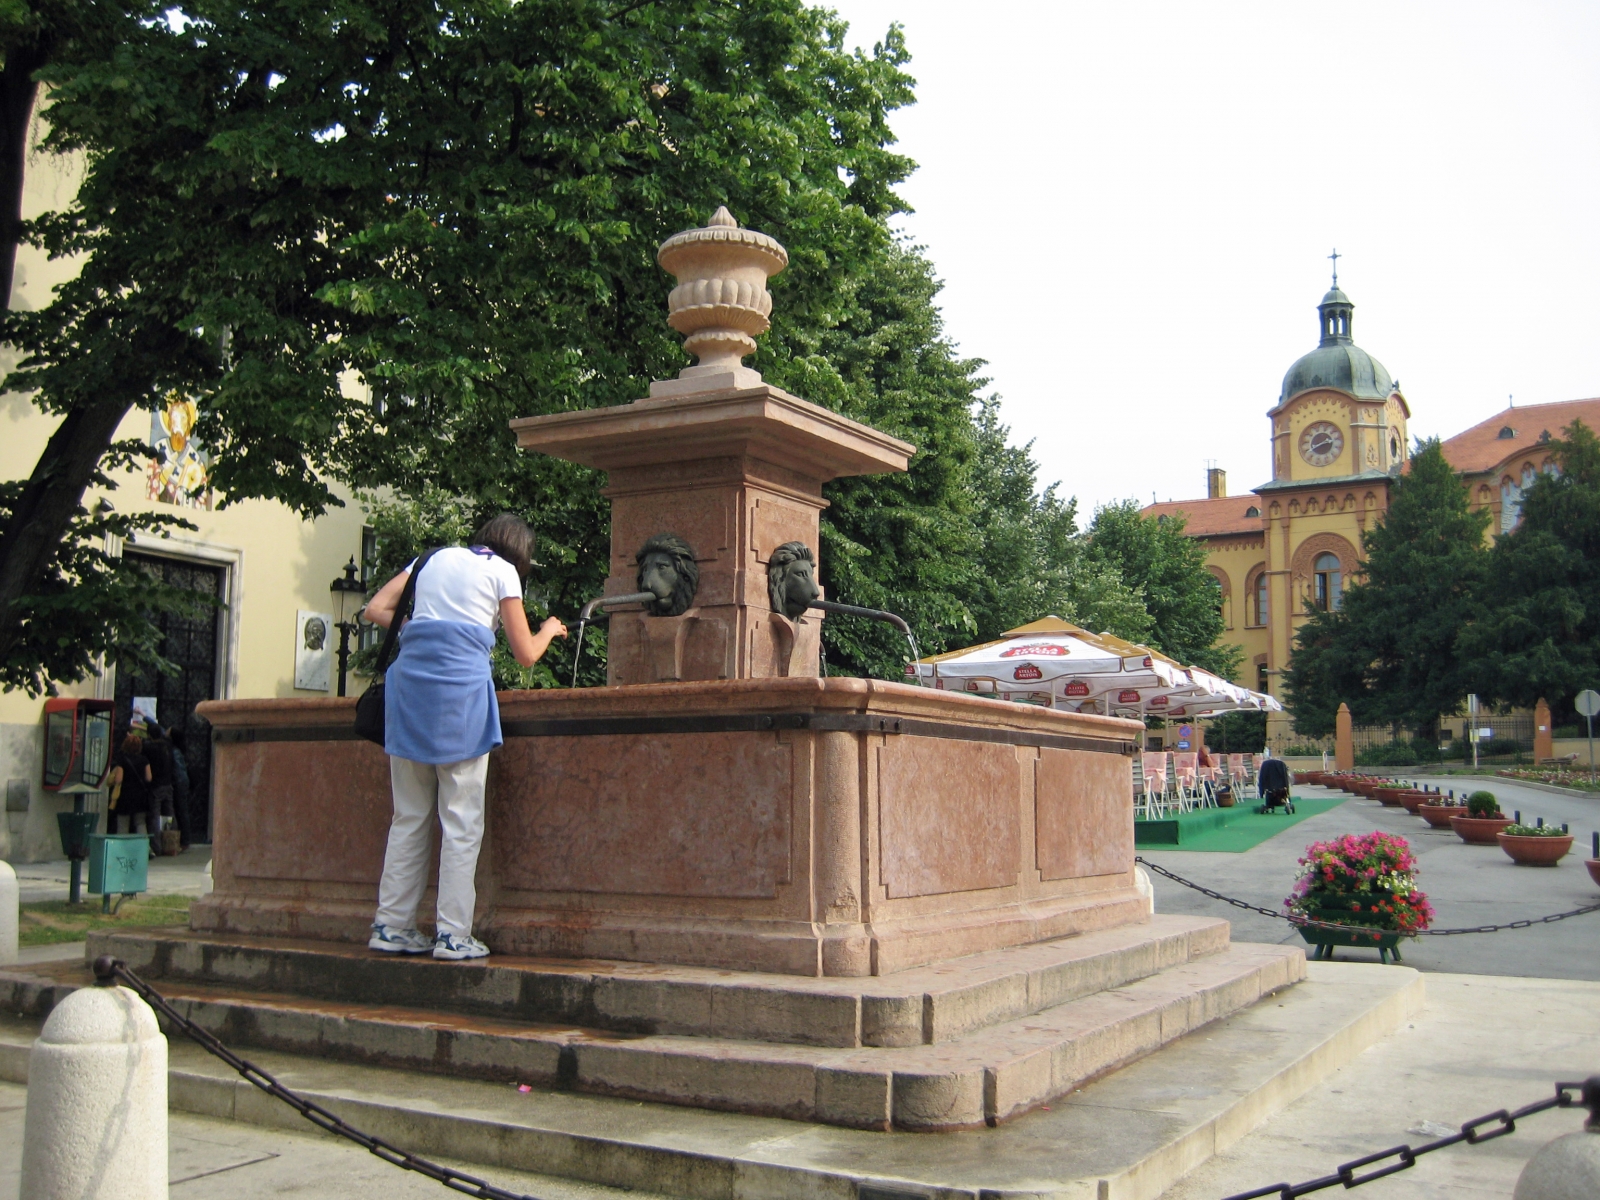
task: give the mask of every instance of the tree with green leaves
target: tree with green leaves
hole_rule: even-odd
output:
[[[654,262],[655,245],[723,205],[786,242],[791,266],[773,282],[777,312],[753,364],[781,387],[918,444],[910,473],[830,484],[822,576],[834,597],[903,612],[933,650],[1063,607],[1092,624],[1137,633],[1142,613],[1108,562],[1082,555],[1071,506],[1034,489],[1032,459],[1008,453],[977,405],[979,362],[960,359],[940,331],[932,267],[888,231],[910,163],[895,152],[887,115],[913,98],[898,29],[867,54],[844,49],[845,24],[796,0],[695,0],[619,6],[595,0],[407,0],[241,6],[196,0],[177,9],[146,3],[95,8],[96,23],[59,44],[31,77],[48,85],[46,153],[83,155],[87,173],[72,205],[28,223],[24,239],[83,268],[42,311],[8,314],[2,335],[23,357],[7,384],[62,420],[32,477],[0,492],[0,680],[34,690],[88,673],[97,652],[139,656],[142,610],[110,559],[85,553],[107,519],[158,531],[170,517],[89,515],[77,507],[97,471],[132,461],[143,448],[110,442],[123,417],[171,392],[194,397],[222,503],[271,498],[310,518],[341,502],[340,487],[397,496],[449,532],[437,497],[470,497],[470,525],[498,510],[522,513],[540,535],[539,604],[566,614],[597,593],[605,573],[607,522],[598,473],[519,451],[506,425],[514,417],[627,402],[683,365],[681,346],[662,320],[668,281]],[[851,673],[895,673],[902,655],[881,628],[829,622],[829,655]],[[424,518],[375,507],[386,531]]]
[[[1476,685],[1476,664],[1458,647],[1458,638],[1478,619],[1488,554],[1484,539],[1489,512],[1471,509],[1467,487],[1445,458],[1437,439],[1421,443],[1405,472],[1392,482],[1388,510],[1363,537],[1363,576],[1344,589],[1342,609],[1325,612],[1309,607],[1285,680],[1297,731],[1315,736],[1331,732],[1339,703],[1347,702],[1357,723],[1399,726],[1432,736],[1441,713],[1452,712]]]
[[[541,535],[551,589],[566,612],[593,593],[603,573],[605,520],[594,474],[519,453],[505,424],[510,417],[632,400],[683,363],[662,313],[666,281],[652,260],[655,244],[727,202],[748,224],[780,231],[791,252],[771,355],[820,343],[888,256],[894,184],[910,167],[893,150],[885,115],[911,98],[897,33],[868,55],[845,51],[843,22],[791,0],[698,1],[622,7],[593,0],[465,0],[442,9],[433,2],[235,5],[196,0],[179,10],[148,3],[97,8],[98,24],[55,51],[30,77],[49,86],[44,151],[83,156],[86,174],[71,205],[28,223],[23,239],[82,268],[41,311],[8,313],[2,335],[23,360],[6,383],[61,420],[33,475],[0,494],[0,679],[33,691],[93,670],[93,624],[120,631],[105,648],[137,654],[140,609],[125,607],[114,564],[78,553],[102,532],[80,508],[85,487],[142,450],[111,443],[122,418],[175,390],[201,403],[196,437],[214,452],[212,479],[225,504],[261,496],[312,518],[340,501],[337,485],[420,494],[429,485],[528,515]]]
[[[1556,470],[1540,474],[1524,491],[1518,527],[1498,538],[1485,566],[1489,585],[1481,591],[1480,618],[1461,632],[1460,652],[1471,664],[1476,689],[1493,701],[1530,708],[1544,696],[1557,714],[1569,714],[1577,691],[1600,687],[1600,440],[1582,421],[1575,421],[1549,447]]]
[[[1128,500],[1098,508],[1089,531],[1089,558],[1116,573],[1142,602],[1151,622],[1144,642],[1184,664],[1202,668],[1229,680],[1238,672],[1242,649],[1220,640],[1224,630],[1220,584],[1206,568],[1205,545],[1186,535],[1182,516],[1144,517],[1136,501]]]

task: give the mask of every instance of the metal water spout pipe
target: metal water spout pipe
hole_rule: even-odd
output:
[[[626,604],[657,602],[659,598],[654,592],[641,592],[617,596],[602,596],[591,600],[582,607],[577,622],[577,638],[573,665],[572,687],[576,688],[585,628],[594,618],[595,612]]]
[[[921,655],[914,635],[909,625],[902,617],[887,611],[823,600],[814,600],[808,607],[822,611],[876,620],[892,625],[906,637],[911,653],[911,660],[914,666],[920,659]],[[916,677],[919,686],[923,686],[919,672]]]

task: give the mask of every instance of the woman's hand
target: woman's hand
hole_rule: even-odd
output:
[[[553,616],[546,619],[536,635],[529,628],[526,611],[520,598],[507,597],[500,602],[502,623],[513,655],[520,666],[530,667],[541,658],[554,638],[567,636],[567,630],[563,622]]]

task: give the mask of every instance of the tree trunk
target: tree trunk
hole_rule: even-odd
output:
[[[67,536],[74,513],[118,427],[131,406],[123,400],[78,403],[63,418],[40,457],[0,537],[0,660],[8,655],[20,626],[20,615],[13,611],[18,600],[38,584],[49,562]]]
[[[27,48],[12,47],[0,72],[0,304],[9,310],[16,254],[21,232],[21,216],[28,134],[38,87],[32,76],[48,60],[44,47],[38,45]]]

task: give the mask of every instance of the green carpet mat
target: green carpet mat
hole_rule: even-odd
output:
[[[1310,817],[1332,810],[1352,797],[1338,796],[1324,799],[1295,798],[1295,814],[1287,815],[1280,810],[1271,814],[1255,814],[1251,805],[1227,809],[1208,809],[1151,822],[1135,821],[1136,847],[1143,849],[1169,848],[1187,851],[1243,852]]]

